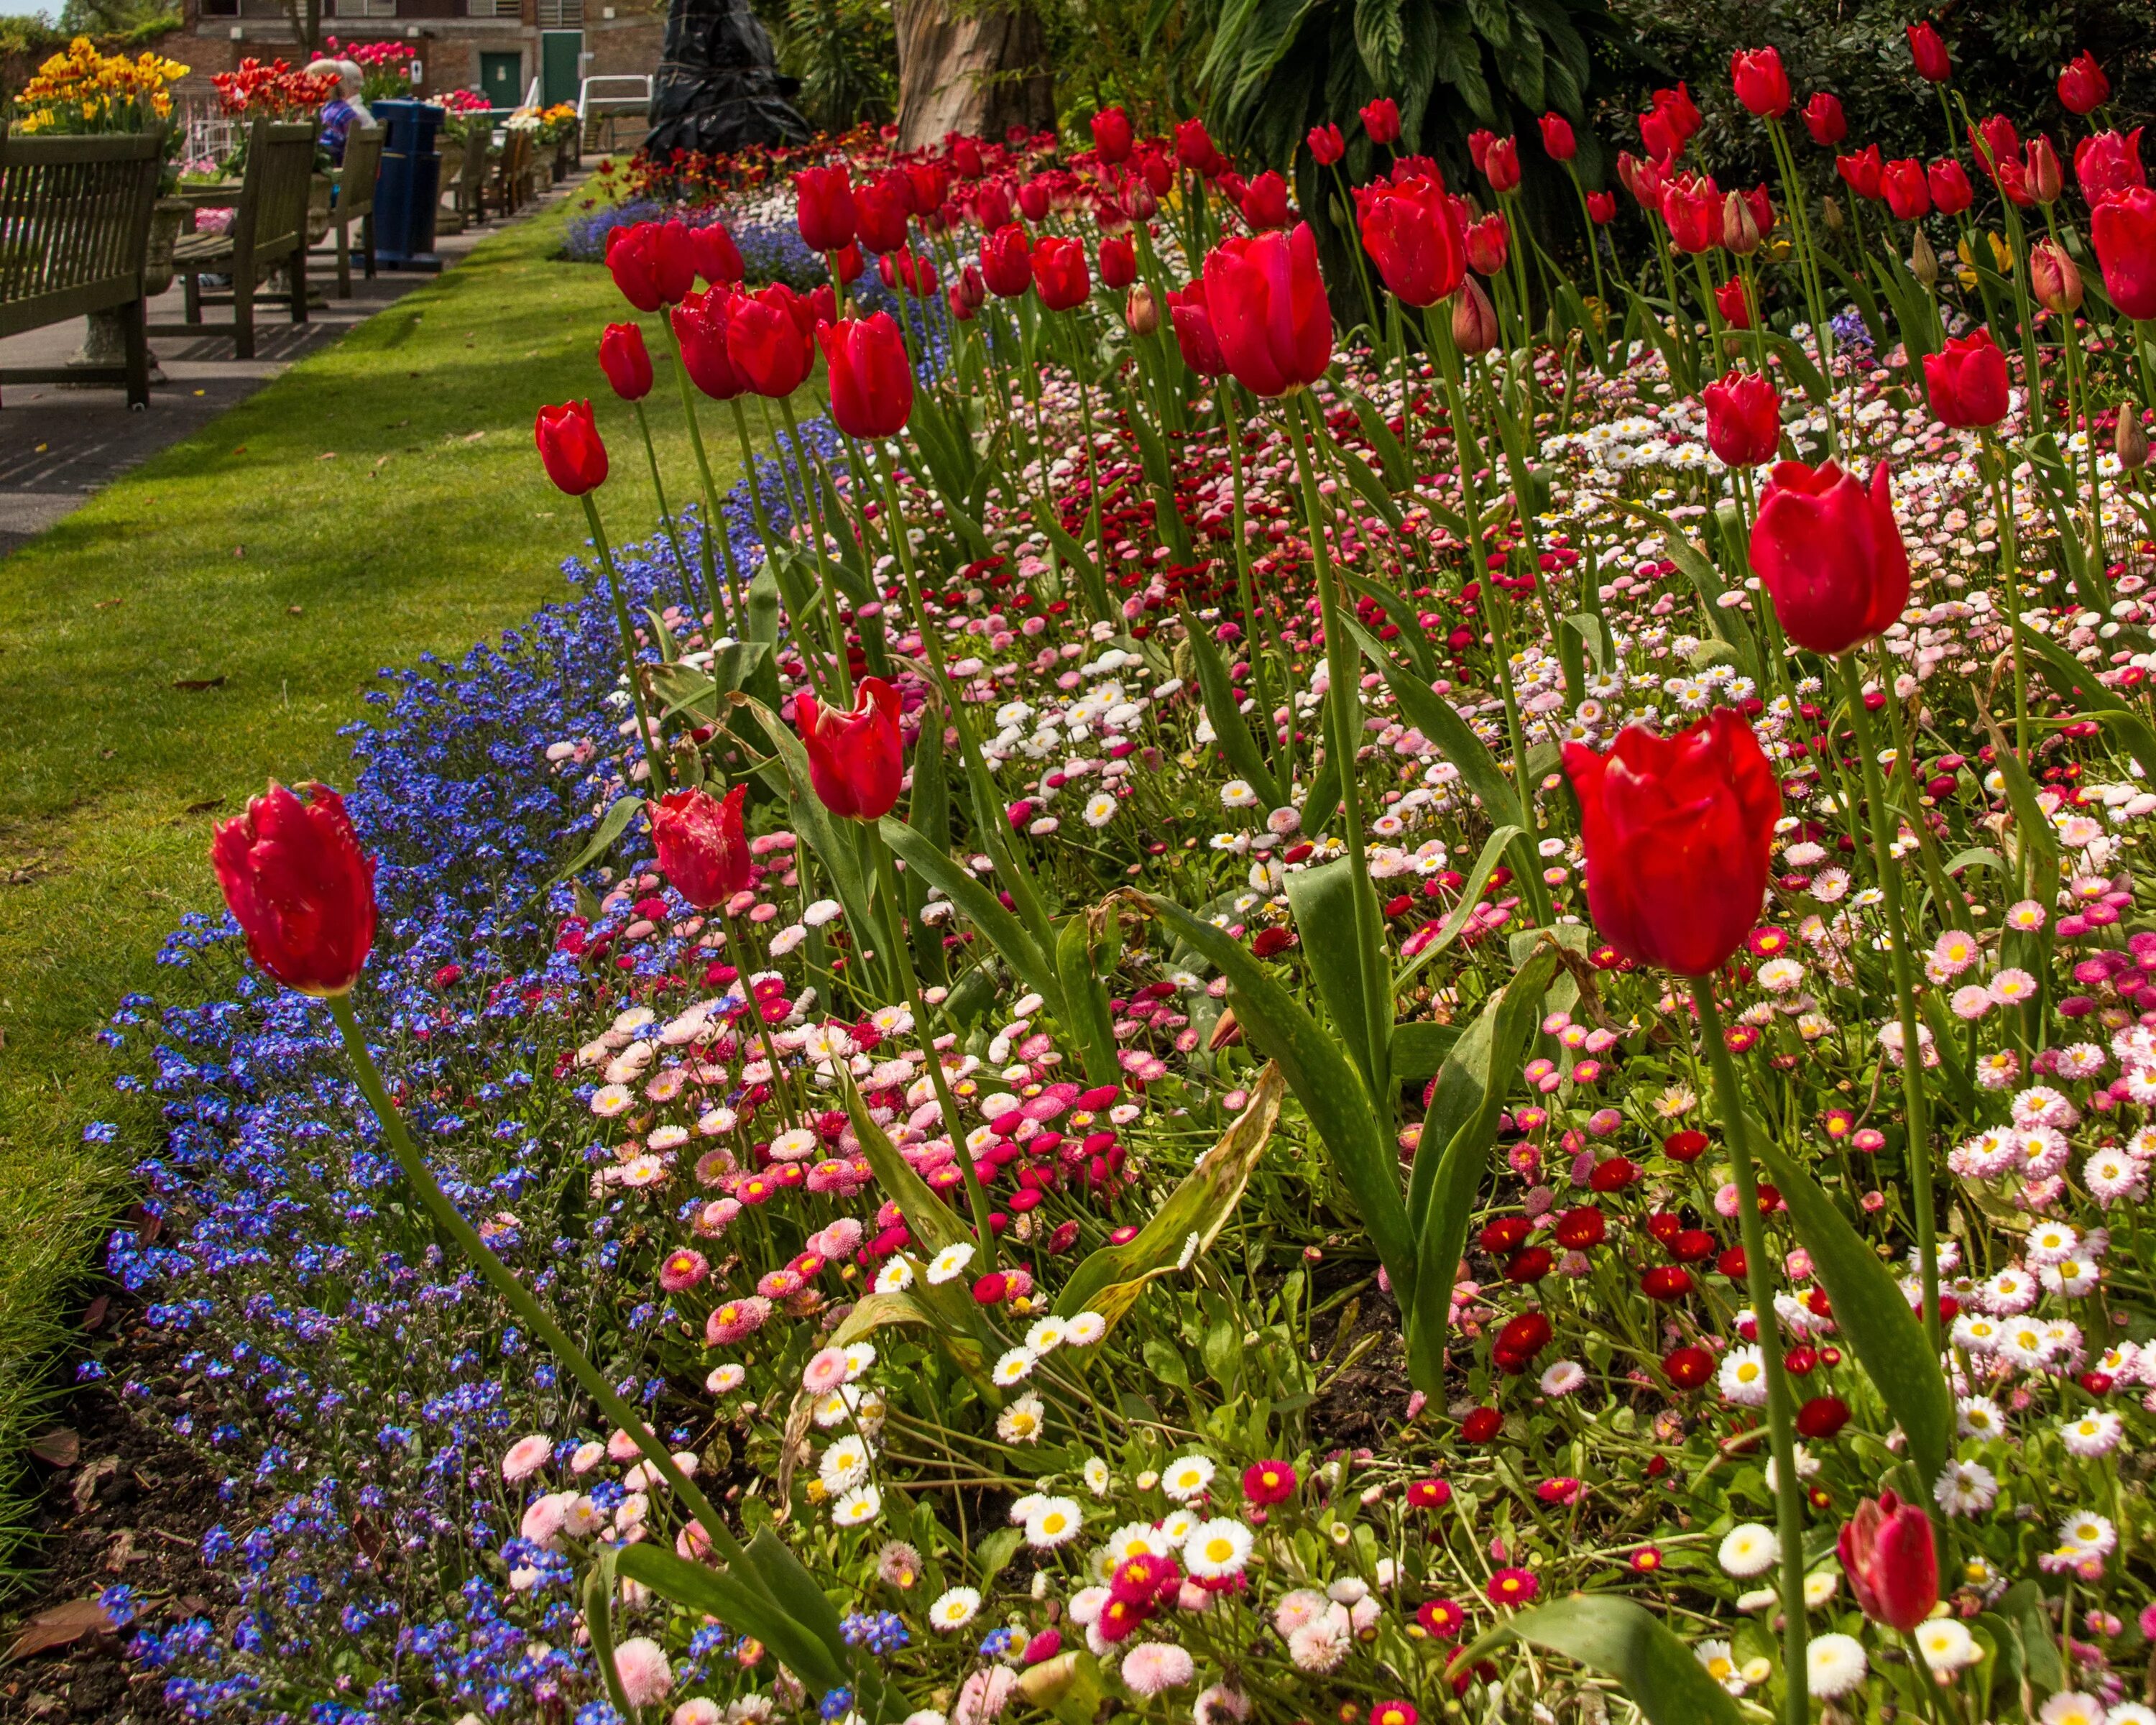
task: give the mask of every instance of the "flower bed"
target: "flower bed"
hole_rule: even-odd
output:
[[[2152,812],[2145,457],[2134,350],[2015,212],[2056,200],[2056,157],[1985,124],[2023,293],[1969,264],[1947,295],[1861,249],[1864,158],[1843,157],[1862,296],[1830,326],[1815,259],[1842,260],[1775,200],[1681,174],[1690,99],[1664,91],[1622,172],[1653,225],[1625,316],[1584,299],[1517,224],[1517,144],[1478,140],[1487,210],[1462,210],[1415,157],[1356,190],[1378,346],[1337,353],[1312,245],[1278,176],[1237,177],[1195,122],[1143,141],[1112,111],[1068,162],[970,141],[896,166],[875,146],[794,179],[792,259],[644,218],[598,244],[632,307],[668,317],[656,362],[639,324],[607,331],[604,376],[639,413],[677,351],[714,436],[752,395],[787,404],[820,345],[831,401],[706,547],[692,508],[614,556],[608,457],[588,404],[542,411],[540,454],[593,531],[590,598],[465,660],[403,678],[344,804],[278,795],[219,835],[218,865],[257,962],[329,1009],[248,969],[229,925],[185,928],[168,955],[211,1005],[122,1010],[155,1058],[168,1136],[143,1164],[162,1233],[116,1236],[112,1268],[184,1345],[179,1430],[229,1476],[204,1559],[238,1606],[222,1623],[151,1602],[136,1645],[190,1717],[983,1720],[1031,1711],[1235,1718],[1591,1716],[1624,1700],[1659,1722],[1746,1715],[2146,1721],[2150,1521],[2135,1484],[2156,1386],[2139,1209],[2156,1147],[2156,923],[2135,866]],[[2084,147],[2108,297],[2133,310],[2146,194],[2112,134]],[[764,165],[675,163],[741,241],[773,213]],[[1770,54],[1734,69],[1744,105],[1778,127],[1790,95]],[[826,279],[859,275],[893,311],[849,316]],[[373,911],[285,918],[295,890]]]

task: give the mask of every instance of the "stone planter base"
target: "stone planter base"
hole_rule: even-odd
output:
[[[126,362],[124,324],[121,312],[113,311],[91,314],[85,318],[85,337],[81,346],[65,362],[69,368],[107,368],[122,366]],[[167,382],[152,351],[148,378],[152,386]],[[110,383],[64,384],[61,387],[111,388]]]

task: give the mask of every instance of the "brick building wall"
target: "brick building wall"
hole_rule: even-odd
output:
[[[658,69],[666,10],[660,0],[323,0],[322,32],[346,43],[398,39],[413,49],[420,64],[419,95],[481,88],[502,107],[521,103],[535,77],[542,78],[546,98],[575,100],[577,81],[583,77],[652,74]],[[279,0],[186,0],[183,28],[161,43],[159,50],[191,66],[190,75],[176,88],[182,98],[214,99],[212,74],[234,69],[244,57],[300,59],[295,33]]]

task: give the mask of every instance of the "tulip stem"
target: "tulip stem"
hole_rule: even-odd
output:
[[[1902,1081],[1906,1120],[1905,1158],[1910,1178],[1922,1288],[1922,1322],[1933,1351],[1941,1348],[1938,1278],[1930,1146],[1923,1090],[1922,1062],[1911,960],[1912,932],[1905,910],[1899,865],[1892,855],[1892,819],[1883,786],[1874,733],[1863,696],[1861,672],[1854,653],[1844,653],[1838,662],[1856,737],[1877,877],[1885,900],[1898,1021],[1902,1040]]]
[[[654,485],[657,510],[684,584],[684,594],[688,598],[692,617],[701,609],[690,575],[690,565],[680,544],[673,515],[668,506],[661,475],[644,408],[640,399],[633,403]]]
[[[652,783],[664,793],[670,783],[663,741],[650,727],[646,715],[635,635],[623,586],[608,546],[594,499],[588,491],[581,495],[593,539],[609,588],[623,649],[639,744],[644,751]]]
[[[1290,702],[1286,743],[1280,742],[1266,665],[1269,645],[1279,650],[1258,610],[1249,564],[1240,420],[1233,405],[1231,378],[1223,376],[1214,382],[1224,424],[1232,490],[1232,534],[1235,566],[1243,608],[1254,684],[1264,723],[1266,753],[1276,761],[1276,776],[1285,792],[1292,782],[1294,714]]]
[[[838,586],[826,538],[820,490],[823,468],[820,458],[809,452],[808,470],[802,474],[802,483],[808,499],[810,520],[834,659],[836,683],[842,705],[850,709],[855,698],[846,649],[846,631],[840,614]],[[807,449],[788,398],[780,398],[780,408],[798,463]]]
[[[917,1037],[925,1052],[941,1115],[940,1122],[950,1142],[963,1174],[985,1275],[997,1269],[996,1239],[991,1229],[987,1194],[961,1126],[961,1117],[934,1038],[931,1034],[911,957],[904,907],[891,851],[872,822],[866,825],[885,900],[886,925],[891,945],[891,967],[901,982]]]
[[[723,905],[717,912],[726,949],[744,994],[749,1016],[762,1041],[767,1061],[772,1068],[770,1088],[785,1126],[790,1130],[802,1122],[793,1105],[797,1101],[785,1076],[772,1029],[764,1016],[761,1000],[755,995],[751,971],[733,927],[733,918]]]
[[[729,1565],[740,1560],[742,1551],[719,1514],[639,1414],[614,1389],[542,1305],[492,1251],[437,1183],[391,1098],[357,1019],[348,993],[330,996],[326,1003],[341,1034],[355,1077],[409,1186],[438,1224],[447,1231],[524,1325],[549,1348],[615,1426],[632,1437],[648,1461],[690,1512],[716,1552]]]
[[[737,628],[744,615],[740,584],[725,519],[701,436],[696,406],[696,393],[685,362],[680,355],[678,337],[675,344],[673,368],[681,398],[693,454],[698,467],[707,514],[704,534],[706,580],[711,572],[709,554],[710,542],[716,535],[723,556],[728,586],[728,598]],[[754,486],[754,465],[745,449],[752,493]],[[658,482],[654,457],[654,485]]]
[[[1368,1051],[1374,1069],[1367,1073],[1373,1103],[1384,1110],[1380,1123],[1389,1132],[1392,1114],[1385,1050],[1395,1011],[1391,968],[1374,889],[1367,868],[1357,750],[1362,734],[1358,696],[1360,658],[1343,620],[1312,464],[1302,421],[1307,392],[1298,389],[1283,403],[1301,486],[1320,601],[1342,798],[1342,820],[1352,880],[1352,903],[1365,1021],[1376,1041]]]
[[[1738,1190],[1739,1229],[1745,1262],[1745,1279],[1767,1384],[1770,1450],[1775,1461],[1775,1490],[1784,1620],[1784,1714],[1789,1725],[1808,1725],[1810,1718],[1806,1656],[1803,1487],[1797,1471],[1790,1399],[1773,1297],[1773,1282],[1742,1091],[1730,1057],[1710,977],[1694,978],[1692,991]]]

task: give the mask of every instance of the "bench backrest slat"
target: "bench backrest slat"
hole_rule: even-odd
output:
[[[305,242],[310,186],[315,162],[316,129],[314,121],[279,122],[257,118],[250,131],[246,172],[231,231],[238,267],[245,271],[257,260],[268,263],[300,249]]]
[[[150,221],[162,169],[162,133],[66,136],[0,136],[0,333],[8,332],[7,308],[77,293],[109,305],[115,291],[141,279],[146,260]]]
[[[339,213],[350,218],[372,213],[386,133],[383,126],[352,126],[346,134],[336,206]]]

